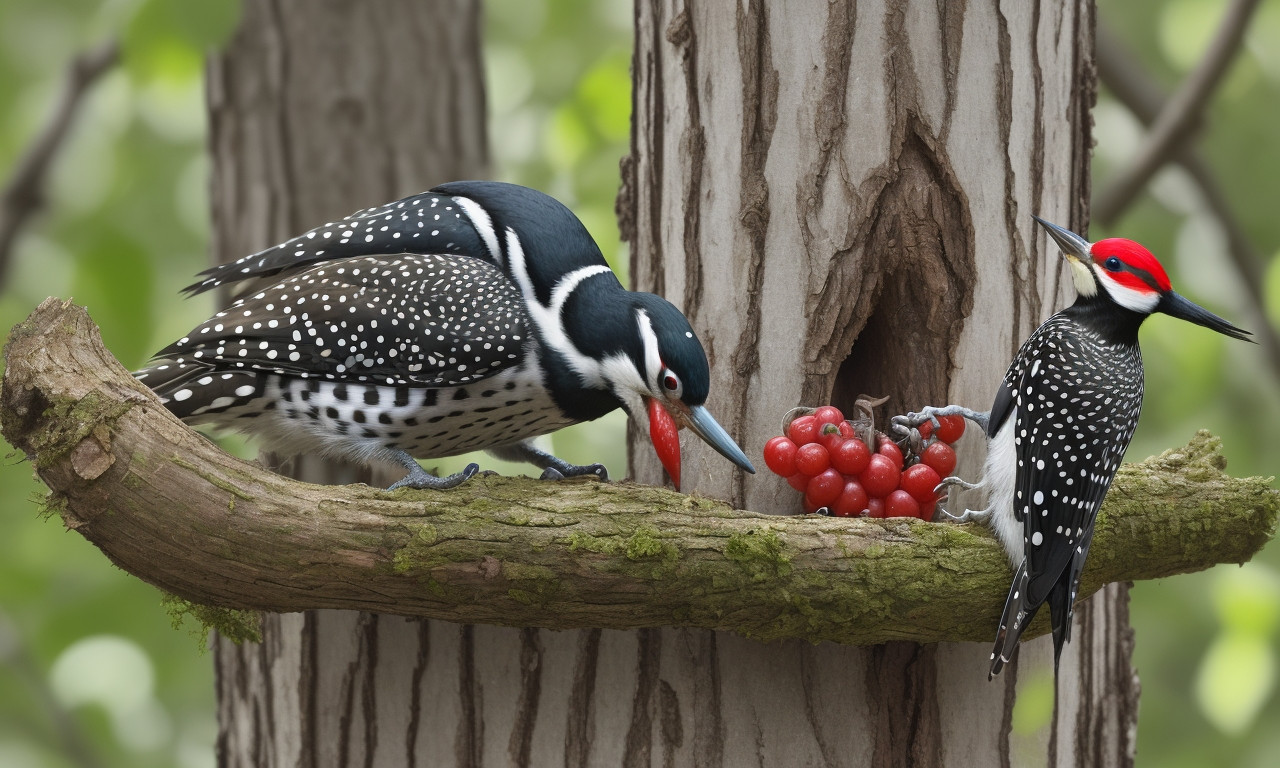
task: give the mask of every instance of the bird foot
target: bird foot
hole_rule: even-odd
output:
[[[405,487],[417,489],[425,489],[440,490],[449,489],[459,486],[477,473],[479,469],[479,465],[475,463],[468,464],[461,472],[443,477],[438,477],[429,473],[414,461],[406,477],[389,486],[386,490],[390,491]]]
[[[489,449],[489,453],[501,459],[512,461],[524,461],[543,469],[540,480],[558,480],[573,476],[594,475],[602,482],[608,482],[607,468],[602,464],[580,465],[572,464],[533,446],[531,442],[527,441]]]
[[[928,406],[924,408],[919,412],[910,412],[904,415],[892,417],[891,428],[897,433],[903,436],[909,435],[912,430],[927,422],[931,422],[936,430],[940,425],[937,417],[959,415],[977,424],[986,432],[991,412],[980,412],[958,405],[948,405],[939,407]]]
[[[939,494],[944,489],[948,490],[953,487],[959,487],[968,490],[977,490],[983,487],[983,483],[972,483],[964,480],[957,476],[949,476],[942,479],[940,483],[934,489],[935,494]]]
[[[951,513],[944,509],[942,511],[945,516],[959,523],[972,522],[984,523],[991,515],[991,510],[968,510],[958,515]]]
[[[558,463],[545,468],[539,479],[544,480],[556,481],[575,476],[594,475],[602,482],[608,482],[608,474],[605,466],[598,463],[590,465],[575,465],[556,459]]]

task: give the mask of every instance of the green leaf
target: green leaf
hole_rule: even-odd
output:
[[[1222,732],[1233,735],[1242,733],[1249,728],[1272,692],[1275,684],[1275,657],[1265,638],[1245,632],[1228,631],[1221,634],[1211,645],[1202,660],[1196,680],[1195,695],[1200,709],[1206,718]]]

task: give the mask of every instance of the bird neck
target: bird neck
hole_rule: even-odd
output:
[[[1107,342],[1120,345],[1137,345],[1139,328],[1148,315],[1125,308],[1108,298],[1103,291],[1091,298],[1080,294],[1075,303],[1063,311],[1084,327],[1094,331]]]

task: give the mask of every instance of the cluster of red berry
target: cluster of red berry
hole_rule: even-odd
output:
[[[961,416],[939,417],[936,430],[929,421],[918,428],[924,442],[918,455],[910,449],[904,458],[903,447],[867,426],[864,439],[838,408],[824,405],[793,419],[784,429],[785,434],[767,441],[763,454],[766,465],[804,495],[804,511],[812,513],[826,507],[836,516],[911,517],[933,520],[937,499],[933,489],[956,468],[956,455],[951,445],[962,436],[966,424]],[[876,443],[876,452],[871,452],[868,442]]]

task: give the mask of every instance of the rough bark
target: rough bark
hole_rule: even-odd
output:
[[[1036,325],[1070,298],[1056,251],[1034,227],[1032,213],[1082,231],[1087,223],[1089,114],[1094,92],[1091,2],[1040,3],[899,1],[696,4],[673,0],[638,0],[632,156],[625,162],[620,222],[632,245],[635,288],[660,291],[689,314],[713,361],[710,407],[742,445],[760,445],[777,431],[780,416],[796,404],[849,406],[859,393],[891,397],[882,415],[949,401],[985,409],[1016,349]],[[1020,664],[986,685],[987,646],[896,645],[856,652],[805,652],[821,666],[864,681],[861,686],[813,706],[845,722],[873,721],[862,756],[850,763],[1009,765],[1013,754],[1050,755],[1050,764],[1131,764],[1137,695],[1123,585],[1115,585],[1082,607],[1065,657],[1054,723],[1030,737],[1011,734],[1011,715],[1018,678],[1046,674],[1051,654],[1044,640],[1024,645]],[[797,509],[797,495],[775,477],[724,472],[720,457],[688,440],[684,483],[748,509]],[[764,689],[760,698],[726,705],[725,731],[751,734],[751,715],[773,708]],[[765,743],[766,760],[822,762],[828,755],[817,737],[795,752],[791,741]],[[982,454],[980,439],[965,438],[960,475],[976,476]],[[662,471],[644,450],[634,450],[634,477],[655,483]],[[719,656],[721,668],[749,665],[751,658]],[[780,670],[769,681],[781,690],[796,681]],[[780,668],[799,670],[798,656],[783,657]]]
[[[1003,605],[1009,572],[1000,546],[981,526],[913,521],[774,516],[736,510],[722,502],[649,486],[578,481],[549,484],[526,478],[483,477],[448,492],[384,491],[363,485],[336,487],[300,483],[231,457],[180,423],[103,349],[95,327],[82,309],[51,298],[10,335],[0,407],[5,438],[28,454],[66,525],[96,544],[117,565],[162,589],[201,604],[279,612],[337,608],[520,627],[625,629],[674,626],[730,630],[752,638],[869,645],[895,641],[987,641]],[[1274,533],[1280,497],[1265,478],[1229,478],[1216,439],[1202,432],[1187,447],[1123,469],[1100,519],[1082,596],[1111,581],[1153,578],[1249,559]],[[363,616],[359,626],[376,625],[377,617]],[[529,642],[552,647],[534,632]]]
[[[208,68],[215,262],[225,262],[274,244],[326,221],[452,180],[487,177],[488,157],[478,1],[442,0],[426,3],[403,0],[250,0],[244,3],[240,28],[225,50],[211,58]],[[416,652],[391,653],[368,640],[377,618],[348,610],[289,619],[268,619],[260,646],[215,642],[220,730],[219,761],[222,766],[302,766],[359,763],[376,753],[385,765],[412,765],[419,753],[398,708],[385,706],[383,718],[362,719],[360,714],[377,705],[383,685],[355,693],[348,670],[379,664],[394,680],[408,679],[419,662]],[[373,473],[308,457],[264,457],[269,463],[316,482],[391,481]],[[435,628],[434,637],[465,635],[468,629],[450,625]],[[439,697],[439,690],[426,689],[423,696]]]

